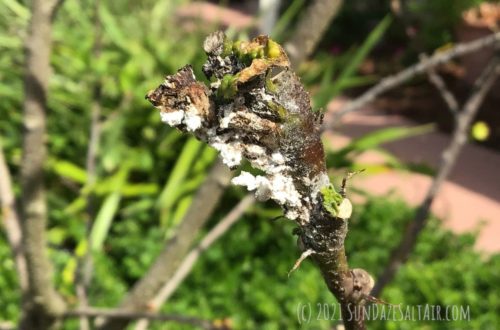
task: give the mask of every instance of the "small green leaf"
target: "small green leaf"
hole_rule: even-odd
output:
[[[339,206],[341,203],[343,199],[341,195],[337,192],[333,186],[334,185],[326,185],[320,189],[320,192],[323,198],[323,205],[328,212],[333,216],[336,217],[339,211]]]
[[[49,161],[49,165],[54,172],[59,175],[66,178],[79,183],[84,184],[87,179],[87,175],[86,171],[82,168],[68,161],[62,160],[57,160],[53,159]]]
[[[96,217],[96,219],[92,227],[90,234],[90,242],[91,250],[95,252],[100,251],[107,236],[113,219],[117,212],[121,197],[120,192],[114,192],[108,196],[105,200]]]

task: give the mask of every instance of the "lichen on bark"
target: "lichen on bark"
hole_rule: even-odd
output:
[[[260,36],[248,42],[240,41],[232,42],[220,31],[207,36],[203,47],[208,57],[202,71],[211,82],[209,86],[197,81],[192,68],[188,65],[182,68],[175,74],[166,77],[164,82],[145,96],[160,112],[162,120],[184,132],[189,132],[218,150],[224,163],[234,170],[246,158],[253,167],[262,171],[263,175],[254,175],[243,171],[231,181],[255,192],[259,200],[273,199],[283,208],[285,216],[298,224],[299,245],[304,251],[308,250],[318,265],[329,288],[344,306],[358,306],[363,304],[373,285],[371,278],[364,270],[349,270],[344,249],[344,241],[347,231],[347,222],[351,212],[338,214],[344,198],[336,192],[330,182],[326,169],[323,146],[320,137],[321,114],[312,111],[310,98],[299,79],[291,69],[288,57],[281,46],[266,36]]]

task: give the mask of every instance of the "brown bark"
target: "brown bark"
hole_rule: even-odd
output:
[[[33,8],[29,31],[25,46],[26,52],[25,92],[23,126],[23,153],[21,169],[21,178],[22,196],[21,201],[23,240],[23,245],[25,249],[28,273],[29,291],[23,298],[23,313],[20,328],[32,330],[51,328],[55,323],[57,317],[63,313],[65,306],[60,296],[56,293],[52,280],[51,264],[48,258],[45,234],[47,219],[43,169],[46,158],[46,120],[48,84],[50,73],[50,63],[52,20],[58,1],[33,0],[32,4]]]

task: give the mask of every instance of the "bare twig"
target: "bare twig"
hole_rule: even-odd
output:
[[[22,233],[20,220],[16,206],[15,198],[12,185],[11,175],[6,162],[1,144],[0,145],[0,200],[2,208],[2,216],[7,238],[10,246],[12,250],[13,256],[18,274],[19,282],[22,294],[27,294],[28,286],[28,278],[26,261],[22,245]]]
[[[21,202],[22,216],[23,246],[25,250],[28,274],[29,288],[29,293],[23,297],[23,312],[20,329],[48,329],[65,309],[65,304],[55,290],[52,281],[51,265],[47,255],[45,231],[47,220],[47,216],[43,178],[43,169],[46,157],[46,104],[50,71],[50,62],[52,21],[57,2],[53,0],[33,0],[32,5],[32,15],[30,23],[29,32],[25,45],[26,50],[25,93],[23,123],[24,127],[23,144],[23,155],[21,169],[21,177],[22,197]]]
[[[135,311],[144,311],[149,309],[149,303],[166,283],[171,280],[179,266],[180,266],[196,237],[193,233],[198,233],[199,231],[210,217],[221,197],[231,178],[230,170],[219,161],[217,161],[207,176],[207,180],[201,185],[195,196],[191,205],[176,231],[175,236],[166,243],[164,249],[151,267],[147,272],[132,289],[122,302],[121,306],[124,310]],[[117,319],[100,322],[100,329],[112,330],[115,329],[123,329],[129,320]]]
[[[152,299],[148,305],[152,310],[156,310],[168,300],[178,287],[191,271],[196,262],[204,251],[205,251],[235,224],[241,217],[249,207],[255,202],[254,196],[249,194],[240,201],[224,218],[219,221],[215,227],[210,230],[196,247],[191,250],[191,251],[182,262],[171,279],[163,286],[156,296]],[[145,319],[138,322],[134,330],[143,330],[147,329],[149,321]]]
[[[91,105],[91,118],[89,138],[86,161],[86,170],[87,176],[86,187],[93,187],[96,181],[96,163],[101,134],[101,125],[100,121],[101,111],[101,92],[102,86],[100,77],[97,77],[93,84],[92,100]],[[93,262],[91,249],[87,249],[84,254],[83,258],[79,259],[75,286],[78,299],[79,308],[84,308],[88,306],[88,301],[87,292],[92,278],[93,268]],[[98,62],[101,53],[102,41],[102,28],[99,13],[100,0],[95,0],[93,11],[94,29],[94,42],[92,52],[93,55],[92,60]],[[87,214],[86,223],[87,240],[89,240],[91,230],[96,211],[95,210],[95,199],[92,190],[87,197],[87,205],[86,210]],[[90,326],[88,319],[82,316],[80,319],[80,330],[89,330]]]
[[[91,318],[104,317],[110,319],[131,321],[138,319],[147,319],[153,321],[165,321],[174,322],[192,325],[206,329],[215,329],[213,322],[197,318],[178,315],[161,314],[157,313],[143,312],[138,312],[122,309],[109,309],[89,307],[75,310],[69,310],[63,314],[65,318],[78,317],[84,317]]]
[[[295,67],[306,59],[315,49],[324,33],[333,19],[339,12],[343,4],[343,0],[313,0],[309,5],[303,17],[298,24],[291,40],[284,45],[290,58],[291,63]]]
[[[453,94],[447,87],[445,82],[440,75],[436,72],[434,68],[427,68],[427,75],[430,83],[434,85],[447,105],[452,114],[457,114],[460,107],[458,102]],[[420,58],[423,63],[429,58],[425,54],[421,54]]]
[[[423,228],[425,227],[432,203],[442,184],[446,179],[450,173],[466,141],[469,128],[485,97],[500,73],[500,64],[496,56],[487,66],[475,83],[469,99],[467,100],[457,118],[456,125],[451,142],[444,152],[438,172],[429,189],[424,200],[419,208],[413,221],[409,223],[398,247],[394,249],[389,262],[379,278],[372,292],[374,296],[379,296],[383,289],[394,277],[401,265],[407,260],[417,241],[419,235]]]
[[[428,69],[449,61],[454,58],[476,51],[496,43],[500,40],[500,31],[482,38],[466,43],[461,43],[446,51],[436,53],[427,59],[427,61],[418,63],[394,75],[386,77],[359,97],[349,103],[339,111],[335,113],[332,120],[328,126],[332,127],[337,124],[340,118],[347,114],[360,108],[376,99],[380,95],[402,84],[418,75],[427,71]]]
[[[291,273],[292,273],[298,269],[303,261],[310,256],[316,252],[312,249],[307,249],[309,250],[304,251],[299,258],[294,264],[292,268],[288,273],[288,277],[290,277]]]

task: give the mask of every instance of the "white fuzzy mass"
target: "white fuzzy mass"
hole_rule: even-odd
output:
[[[200,116],[187,112],[186,111],[184,121],[187,130],[192,132],[197,130],[198,129],[202,126],[202,119]]]
[[[292,208],[301,206],[301,196],[295,188],[292,179],[281,174],[272,175],[268,178],[261,176],[254,176],[248,172],[242,171],[240,175],[232,179],[232,184],[244,186],[250,191],[256,190],[256,197],[262,200],[271,198],[281,205],[285,205]]]
[[[301,204],[300,200],[301,196],[297,191],[294,186],[293,181],[290,177],[285,176],[281,174],[276,174],[271,177],[271,184],[272,198],[282,205],[297,206]]]
[[[219,151],[221,157],[224,164],[231,168],[240,165],[242,159],[242,155],[241,146],[235,143],[233,144],[226,142],[213,142],[209,144],[214,148]]]
[[[166,123],[171,126],[177,126],[181,124],[184,117],[184,112],[180,110],[176,111],[170,112],[160,111],[161,121]]]

